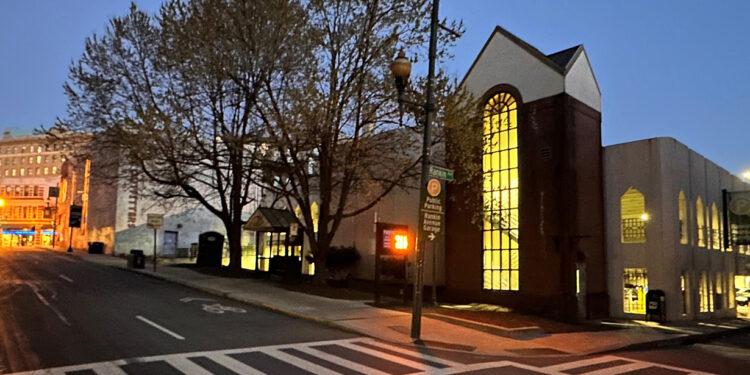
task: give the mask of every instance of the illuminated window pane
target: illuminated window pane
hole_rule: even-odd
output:
[[[679,216],[680,234],[680,244],[688,244],[687,221],[687,205],[684,193],[683,191],[680,191],[678,197]]]
[[[720,231],[719,216],[717,207],[714,202],[711,207],[711,248],[717,250],[721,248],[720,243]]]
[[[644,243],[646,240],[646,234],[645,230],[648,217],[645,205],[645,199],[642,193],[631,186],[621,197],[621,243]]]
[[[624,313],[645,314],[645,297],[648,290],[648,283],[646,269],[642,268],[625,268],[623,274],[623,309]]]
[[[484,288],[495,290],[519,290],[518,273],[519,268],[518,253],[518,194],[519,184],[517,140],[517,105],[513,96],[507,93],[498,93],[486,102],[484,114],[483,199],[484,223],[483,248],[484,254],[483,268]]]
[[[703,203],[701,197],[698,197],[696,201],[696,216],[697,232],[698,246],[702,247],[706,247],[705,222],[705,215]]]

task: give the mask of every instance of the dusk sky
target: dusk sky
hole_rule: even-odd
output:
[[[540,1],[442,0],[441,16],[465,21],[466,32],[454,51],[455,60],[443,62],[443,68],[461,79],[497,24],[547,54],[579,44],[585,44],[603,96],[603,144],[607,145],[658,136],[672,136],[735,174],[750,168],[750,154],[747,113],[750,103],[746,88],[750,86],[750,1]],[[110,17],[127,13],[129,1],[71,0],[67,1],[37,0],[1,0],[0,5],[0,129],[9,128],[27,132],[41,125],[51,125],[56,117],[64,115],[66,100],[62,90],[69,64],[81,56],[85,38],[95,32],[101,33]],[[136,1],[143,8],[152,12],[158,9],[159,1]]]

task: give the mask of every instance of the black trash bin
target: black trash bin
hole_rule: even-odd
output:
[[[128,259],[128,266],[131,268],[145,268],[145,256],[143,250],[134,249],[130,251]]]
[[[89,245],[88,252],[91,254],[103,254],[104,247],[104,243],[100,242],[89,242],[88,245]]]
[[[666,308],[665,295],[664,291],[660,290],[649,290],[646,295],[646,321],[657,321],[661,323],[666,322]]]
[[[221,266],[224,238],[225,237],[221,233],[215,232],[207,232],[199,235],[198,251],[196,263],[198,266],[215,267]]]

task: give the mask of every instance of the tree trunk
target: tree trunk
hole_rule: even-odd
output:
[[[225,223],[225,227],[227,232],[227,239],[229,247],[229,257],[230,259],[229,268],[234,271],[240,270],[241,268],[242,246],[241,248],[242,226],[242,222],[237,222]]]
[[[314,284],[324,284],[329,277],[329,271],[326,265],[327,254],[330,247],[330,239],[328,235],[319,233],[317,241],[317,248],[313,250],[313,254],[315,262],[315,274],[313,280]]]

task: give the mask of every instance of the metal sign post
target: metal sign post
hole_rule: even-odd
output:
[[[164,214],[147,214],[147,227],[152,228],[154,232],[153,258],[153,270],[155,273],[157,266],[157,229],[163,228],[163,222]]]
[[[53,215],[52,213],[53,225],[53,231],[51,244],[53,249],[55,248],[55,240],[57,235],[56,230],[56,225],[57,221],[56,218],[57,210],[59,195],[59,186],[49,187],[48,197],[55,197],[55,207]]]

